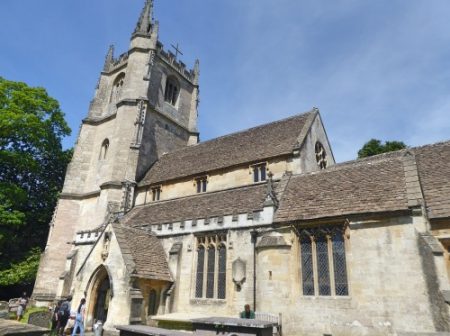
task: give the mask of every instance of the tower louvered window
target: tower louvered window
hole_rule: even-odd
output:
[[[227,260],[226,253],[226,235],[213,235],[215,236],[199,237],[197,243],[198,247],[197,252],[196,279],[195,290],[195,298],[221,299],[225,299],[226,295],[226,264]]]
[[[299,232],[300,236],[299,240],[300,246],[300,259],[303,295],[308,296],[316,295],[321,296],[344,296],[349,295],[345,249],[345,242],[344,229],[341,227],[328,227],[326,228],[304,229]]]
[[[169,103],[174,106],[176,105],[178,99],[179,91],[179,85],[175,78],[171,77],[169,77],[166,82],[166,84],[164,96],[165,101]]]

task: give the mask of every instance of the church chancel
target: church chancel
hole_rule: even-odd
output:
[[[41,306],[72,294],[76,303],[84,296],[87,301],[87,328],[100,319],[107,333],[118,334],[117,325],[154,325],[175,316],[185,316],[174,322],[181,324],[196,318],[237,318],[246,303],[258,312],[281,317],[283,335],[395,335],[402,332],[450,332],[448,304],[449,291],[450,179],[450,141],[337,164],[318,109],[200,143],[197,126],[200,66],[197,60],[190,70],[180,59],[183,55],[176,43],[174,53],[165,49],[159,38],[159,23],[153,20],[153,1],[147,0],[131,37],[129,51],[115,57],[113,46],[109,49],[87,117],[83,121],[51,226],[47,246],[42,256],[33,296]]]

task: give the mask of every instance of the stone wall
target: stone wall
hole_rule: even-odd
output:
[[[397,332],[427,332],[448,330],[448,307],[444,304],[436,276],[431,280],[426,278],[434,274],[428,270],[435,262],[433,255],[426,252],[420,242],[420,229],[423,225],[423,217],[396,217],[373,221],[350,222],[346,237],[346,255],[349,296],[304,296],[302,292],[299,246],[297,235],[287,227],[276,229],[282,235],[284,243],[277,246],[257,248],[257,261],[256,310],[275,314],[283,313],[283,335],[388,335]],[[227,232],[227,281],[226,300],[195,298],[196,237],[203,234],[187,234],[160,237],[169,259],[169,252],[175,243],[182,243],[182,248],[178,261],[169,264],[177,282],[171,312],[200,313],[215,316],[237,316],[245,303],[253,304],[253,248],[250,229],[234,228]],[[246,279],[240,290],[232,281],[232,262],[239,257],[246,263]],[[258,243],[262,241],[261,236],[272,232],[260,226]]]

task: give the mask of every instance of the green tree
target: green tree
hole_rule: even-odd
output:
[[[358,158],[362,158],[371,156],[384,153],[398,150],[402,149],[407,148],[406,144],[400,141],[387,141],[383,144],[380,140],[375,139],[371,139],[363,145],[363,146],[358,152]]]
[[[0,76],[0,285],[28,283],[35,274],[37,267],[36,257],[46,242],[48,227],[57,200],[57,196],[62,187],[66,167],[71,157],[71,150],[63,151],[61,143],[62,138],[70,134],[70,129],[64,119],[64,115],[55,99],[49,97],[45,89],[29,87],[25,83],[9,81]]]

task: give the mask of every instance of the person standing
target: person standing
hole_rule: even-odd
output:
[[[58,336],[62,336],[64,334],[64,330],[68,321],[70,316],[71,304],[72,296],[69,295],[66,300],[62,303],[58,311],[58,317],[57,334]]]
[[[84,326],[85,308],[85,304],[86,300],[83,298],[82,298],[78,307],[75,320],[75,324],[73,329],[72,336],[74,336],[76,334],[78,327],[80,331],[80,336],[84,336]]]
[[[27,293],[25,292],[23,292],[22,296],[18,301],[19,304],[17,310],[17,321],[21,321],[20,320],[23,316],[25,312],[28,301]]]
[[[58,312],[62,304],[62,302],[60,299],[56,304],[53,310],[52,316],[51,327],[51,331],[50,335],[57,335],[58,325]]]

